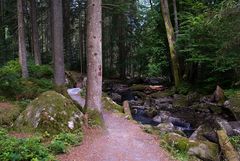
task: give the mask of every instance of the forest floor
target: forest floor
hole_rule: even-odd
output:
[[[143,131],[138,124],[128,120],[122,116],[118,114],[110,112],[104,111],[103,116],[105,123],[106,128],[102,129],[94,128],[95,129],[86,128],[84,129],[85,135],[84,139],[81,145],[77,147],[72,148],[70,152],[66,154],[61,155],[57,156],[60,161],[172,161],[171,156],[163,149],[159,145],[159,141],[156,136],[151,135],[144,132]],[[79,97],[78,103],[84,101]],[[74,99],[76,100],[77,96],[76,95]]]

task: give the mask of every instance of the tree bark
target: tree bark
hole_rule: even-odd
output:
[[[178,59],[175,47],[176,39],[174,33],[174,31],[170,18],[168,3],[168,0],[160,0],[161,3],[162,15],[164,19],[165,26],[167,34],[168,44],[169,44],[170,56],[171,61],[172,69],[175,85],[177,87],[179,86],[181,81],[180,72],[179,60]]]
[[[72,46],[71,39],[71,24],[70,20],[71,16],[71,10],[70,6],[71,1],[67,0],[63,0],[63,27],[64,33],[63,31],[64,37],[64,43],[65,59],[66,67],[71,68],[71,56],[72,58],[71,51],[71,44]]]
[[[54,83],[58,86],[64,85],[65,81],[65,77],[64,60],[63,38],[63,24],[62,5],[62,0],[52,0],[52,5],[53,13],[52,11],[53,16],[52,17],[53,21],[52,25],[53,29],[53,51],[54,69]]]
[[[101,112],[102,108],[101,98],[102,94],[102,10],[101,6],[102,2],[101,0],[88,0],[87,7],[87,89],[86,106],[87,108],[91,108],[95,109],[100,112]]]
[[[178,18],[177,11],[177,7],[176,0],[173,0],[173,3],[174,15],[175,29],[175,33],[176,39],[178,37],[179,31]]]
[[[37,20],[36,9],[37,11],[36,5],[36,1],[34,0],[30,0],[31,10],[31,15],[32,31],[32,40],[33,48],[34,56],[35,64],[37,65],[41,65],[42,62],[41,61],[40,49],[39,44],[39,36],[38,29]]]
[[[18,10],[18,37],[19,53],[19,60],[21,67],[22,73],[22,77],[24,78],[28,78],[29,75],[27,65],[27,54],[25,41],[24,24],[23,6],[23,2],[22,0],[18,0],[17,2]]]

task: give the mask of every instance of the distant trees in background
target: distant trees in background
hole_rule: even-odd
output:
[[[143,3],[136,0],[103,0],[102,7],[102,20],[103,76],[120,78],[144,76],[158,76],[170,78],[177,85],[177,74],[182,82],[194,85],[200,85],[207,88],[211,85],[219,84],[228,87],[232,87],[239,84],[240,67],[239,47],[240,21],[238,17],[240,16],[239,1],[235,0],[202,0],[198,1],[190,0],[183,0],[179,1],[171,0],[150,0]],[[64,69],[64,64],[66,70],[77,70],[83,73],[87,73],[87,0],[68,0],[56,1],[61,4],[60,8],[55,11],[53,1],[49,0],[44,0],[38,1],[34,0],[22,1],[22,17],[18,5],[20,1],[10,0],[0,0],[0,66],[4,65],[10,60],[17,58],[19,52],[19,59],[22,65],[23,76],[27,77],[25,58],[24,54],[26,54],[26,60],[35,62],[35,64],[59,64],[60,71],[54,74],[63,73]],[[62,9],[62,13],[57,13],[63,17],[62,24],[54,23],[55,19],[54,12],[58,12]],[[169,10],[169,16],[164,15],[166,7],[164,4],[168,4]],[[24,44],[27,48],[24,52]],[[55,66],[55,71],[59,68]],[[17,37],[21,38],[20,42]],[[169,21],[165,26],[165,22]],[[62,78],[60,82],[64,82]]]

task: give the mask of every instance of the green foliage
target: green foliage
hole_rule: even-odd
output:
[[[50,151],[54,153],[55,154],[65,153],[69,151],[68,150],[70,146],[71,145],[75,146],[80,144],[82,140],[83,136],[82,133],[75,134],[67,133],[61,133],[57,135],[53,138],[53,139],[48,147]]]
[[[168,75],[169,66],[167,58],[168,52],[168,50],[166,42],[166,34],[160,31],[165,31],[165,29],[163,21],[160,13],[156,10],[147,10],[142,12],[143,17],[140,17],[144,25],[140,26],[140,27],[137,31],[137,36],[139,41],[140,41],[137,45],[137,54],[135,58],[134,57],[134,62],[138,68],[139,73],[148,76],[153,76]]]
[[[231,143],[232,143],[232,145],[237,149],[235,150],[240,151],[240,136],[233,136],[229,138]]]
[[[51,79],[53,77],[53,73],[51,68],[50,67],[46,65],[40,66],[35,65],[31,63],[29,65],[30,76],[32,76],[28,79],[22,79],[21,76],[21,72],[20,65],[17,60],[13,60],[15,61],[9,61],[6,65],[1,68],[0,69],[0,95],[7,97],[11,99],[32,99],[39,95],[41,93],[49,90],[53,88],[53,85]]]
[[[167,137],[166,134],[162,134],[160,137],[162,138],[161,143],[160,145],[164,148],[168,150],[175,158],[181,161],[186,161],[190,160],[190,158],[188,154],[187,153],[186,147],[189,146],[184,142],[179,143],[177,142],[173,142],[173,144],[169,144],[165,141],[164,140],[165,137]]]
[[[236,71],[239,71],[240,60],[239,53],[240,48],[239,45],[240,21],[238,17],[240,16],[239,7],[236,0],[228,0],[220,1],[221,3],[208,4],[203,1],[198,2],[190,0],[185,0],[180,3],[181,10],[179,14],[180,26],[180,33],[177,40],[177,48],[180,55],[185,61],[186,64],[190,64],[192,65],[186,68],[192,68],[193,72],[188,74],[188,78],[192,79],[193,75],[195,77],[193,81],[202,87],[206,87],[210,84],[214,85],[219,84],[225,87],[230,87],[233,81],[235,81],[237,75]]]
[[[5,103],[0,104],[1,108],[0,106],[0,126],[3,127],[12,127],[12,126],[14,122],[17,118],[22,110],[22,108],[21,108],[16,105],[10,103],[4,102]]]
[[[48,65],[36,65],[32,62],[30,62],[28,66],[30,77],[31,77],[39,79],[46,78],[44,79],[49,79],[53,78],[53,72],[52,68]]]
[[[50,161],[55,160],[53,156],[49,153],[48,149],[41,144],[41,142],[40,138],[34,138],[18,139],[14,137],[8,136],[5,130],[0,129],[0,152],[1,150],[0,156],[0,160],[9,161],[17,160],[20,161],[34,161],[38,160],[45,161]]]

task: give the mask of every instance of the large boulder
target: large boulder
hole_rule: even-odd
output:
[[[81,129],[83,115],[81,111],[76,107],[72,101],[60,94],[54,91],[49,91],[42,94],[34,100],[27,106],[26,110],[22,112],[16,121],[16,127],[22,131],[35,131],[46,132],[55,134],[61,132],[73,132],[73,131]]]
[[[233,114],[235,116],[236,120],[240,121],[240,92],[235,95],[231,97],[230,97],[228,101],[225,101],[224,106],[230,110]]]
[[[219,160],[218,155],[219,157],[219,149],[217,144],[206,141],[201,141],[191,140],[178,134],[174,133],[170,133],[166,135],[164,139],[168,144],[174,147],[178,150],[182,152],[186,152],[190,155],[192,155],[204,160],[208,160],[213,161]]]

